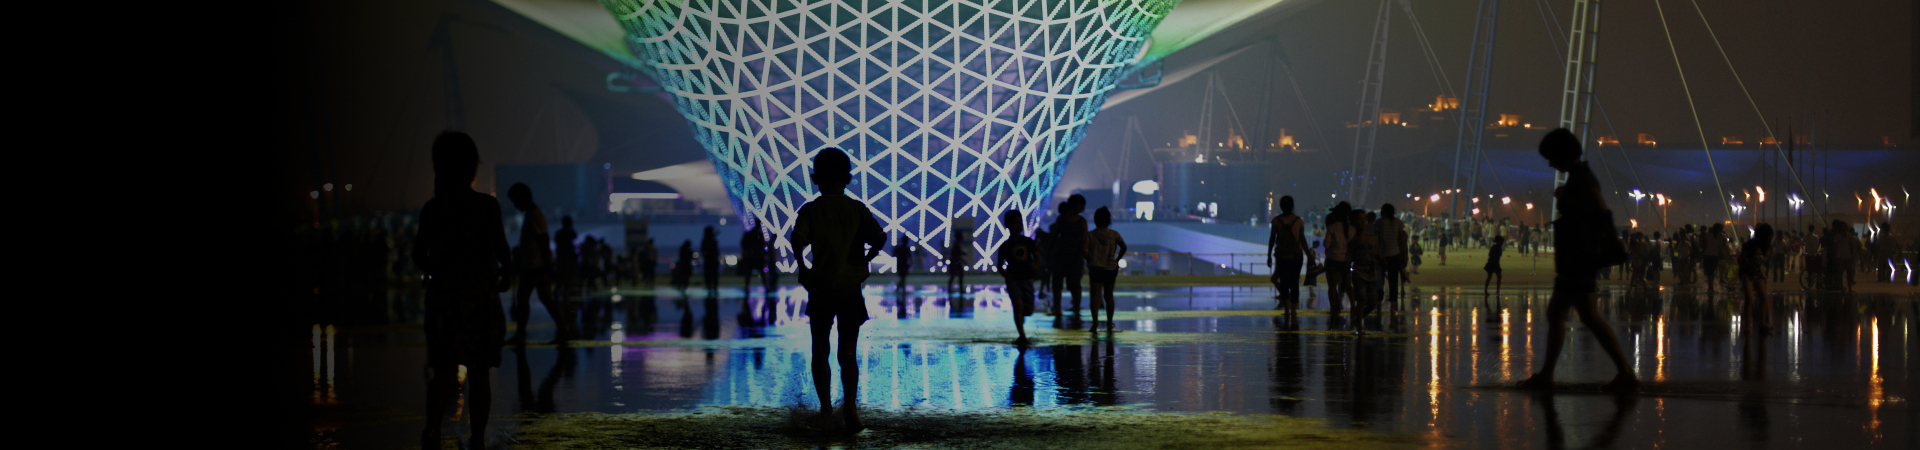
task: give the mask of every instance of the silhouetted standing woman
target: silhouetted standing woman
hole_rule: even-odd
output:
[[[450,131],[437,136],[431,152],[435,175],[435,197],[423,206],[413,256],[414,261],[428,276],[425,317],[428,365],[431,375],[428,387],[427,424],[421,435],[423,448],[440,448],[441,425],[447,407],[461,387],[460,374],[464,372],[465,382],[470,389],[465,403],[471,423],[468,447],[484,448],[491,398],[491,368],[499,367],[506,320],[497,294],[507,291],[511,252],[507,243],[498,199],[472,190],[479,160],[474,141],[465,133]]]
[[[704,231],[700,255],[702,260],[704,281],[710,297],[717,294],[719,284],[720,264],[720,254],[716,234],[712,226],[707,226]]]
[[[672,269],[672,286],[677,289],[682,297],[686,297],[686,291],[690,285],[694,261],[694,255],[691,240],[683,240],[683,244],[679,249],[676,261]]]

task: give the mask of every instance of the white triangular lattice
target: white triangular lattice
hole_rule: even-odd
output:
[[[798,208],[817,195],[806,178],[813,152],[833,145],[854,158],[854,181],[847,193],[870,204],[890,236],[904,235],[938,255],[949,247],[951,218],[972,217],[979,226],[972,244],[975,267],[984,268],[1007,234],[996,218],[1008,209],[1021,210],[1032,230],[1089,122],[1153,29],[1178,0],[735,0],[601,0],[623,27],[641,70],[670,93],[707,151],[743,219],[764,222],[785,254],[791,254],[786,237]]]

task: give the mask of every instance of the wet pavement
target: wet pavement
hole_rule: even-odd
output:
[[[1509,288],[1494,296],[1475,289],[1413,289],[1400,309],[1366,320],[1367,336],[1352,336],[1343,317],[1327,315],[1324,289],[1311,292],[1308,309],[1292,320],[1277,314],[1268,288],[1204,287],[1123,289],[1118,294],[1117,331],[1090,332],[1082,321],[1036,314],[1027,321],[1035,346],[1016,349],[1009,299],[998,285],[978,285],[958,296],[927,285],[904,295],[876,285],[866,291],[871,320],[862,328],[860,405],[871,412],[869,436],[940,433],[922,440],[847,442],[729,440],[711,437],[682,442],[595,440],[656,418],[673,418],[683,427],[780,428],[785,412],[817,407],[810,378],[804,290],[722,289],[717,296],[684,298],[667,289],[619,288],[590,295],[581,311],[586,336],[564,347],[538,344],[507,350],[494,378],[492,445],[504,447],[655,445],[671,447],[1063,445],[1021,438],[1075,427],[1153,429],[1142,420],[1210,420],[1166,427],[1284,429],[1288,432],[1205,441],[1208,446],[1247,447],[1296,445],[1309,440],[1332,446],[1558,448],[1751,447],[1920,448],[1913,405],[1913,323],[1920,296],[1776,293],[1771,335],[1735,307],[1732,296],[1668,290],[1633,295],[1603,286],[1600,303],[1644,383],[1637,395],[1617,396],[1599,391],[1614,369],[1590,334],[1574,319],[1559,374],[1562,385],[1550,395],[1508,387],[1532,372],[1545,338],[1546,288]],[[341,327],[315,324],[312,350],[315,444],[345,448],[414,448],[424,421],[425,348],[415,312],[392,325]],[[1173,443],[1095,432],[1064,446],[1151,447]],[[532,343],[553,338],[552,320],[537,305],[528,331]],[[908,427],[909,417],[963,417],[973,422],[950,433],[926,421]],[[418,311],[419,292],[391,294],[401,312]],[[983,421],[1017,420],[1021,425],[979,425]],[[448,424],[448,445],[462,433]]]

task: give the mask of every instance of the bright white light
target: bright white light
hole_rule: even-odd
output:
[[[631,178],[637,180],[669,180],[683,178],[705,174],[707,172],[680,165],[676,165],[631,174]]]
[[[1439,201],[1440,197],[1440,194],[1436,193],[1437,194],[1432,194],[1429,199],[1431,201],[1435,202]]]
[[[738,255],[725,255],[723,258],[724,263],[727,265],[736,265],[738,261]]]
[[[329,192],[333,191],[333,184],[331,183],[326,183],[324,184],[323,185],[323,190]]]
[[[320,196],[320,191],[315,190],[317,191],[311,191],[310,194],[310,198],[316,199]]]
[[[1140,201],[1135,203],[1135,218],[1152,221],[1155,208],[1155,203],[1148,201]]]
[[[1159,190],[1159,184],[1153,180],[1143,180],[1133,184],[1132,189],[1136,193],[1144,195],[1153,195]]]
[[[1503,205],[1507,205],[1511,203],[1511,198],[1509,197],[1503,197],[1502,196],[1501,201]]]
[[[1525,205],[1526,209],[1530,210],[1534,208],[1534,204],[1532,203],[1526,203]]]
[[[1128,267],[1128,261],[1125,259],[1121,259],[1118,263],[1118,267],[1122,269],[1124,269]]]
[[[1471,212],[1473,214],[1478,214],[1480,211],[1480,209],[1478,208],[1473,208]]]

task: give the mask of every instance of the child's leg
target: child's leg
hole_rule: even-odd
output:
[[[839,322],[839,340],[838,361],[840,365],[842,376],[843,395],[842,412],[845,417],[845,425],[848,430],[857,431],[862,428],[858,414],[857,402],[859,371],[856,352],[860,323],[856,321],[843,320]]]
[[[1107,318],[1106,322],[1109,330],[1113,329],[1114,325],[1113,320],[1113,315],[1116,309],[1116,304],[1113,293],[1115,283],[1107,283],[1103,288],[1105,293],[1104,296],[1106,301],[1107,313]]]
[[[810,317],[812,334],[812,371],[814,384],[819,402],[821,415],[832,414],[832,405],[830,397],[832,372],[828,360],[828,356],[832,351],[832,344],[829,338],[833,322],[833,316],[826,315]]]

